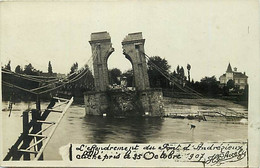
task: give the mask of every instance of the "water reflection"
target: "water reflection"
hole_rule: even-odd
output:
[[[86,116],[84,120],[86,121],[82,124],[87,124],[89,128],[90,134],[93,135],[86,138],[88,138],[88,142],[97,143],[105,143],[109,141],[109,142],[118,143],[122,142],[127,143],[147,143],[151,137],[155,137],[159,135],[160,129],[161,131],[163,120],[165,119],[159,118],[112,118],[97,116]]]

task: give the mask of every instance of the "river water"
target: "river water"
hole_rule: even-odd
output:
[[[236,122],[220,120],[216,121],[199,121],[184,119],[160,118],[111,118],[92,116],[85,116],[85,110],[83,105],[73,104],[68,110],[54,134],[44,152],[44,160],[59,160],[62,158],[59,154],[59,148],[70,143],[161,143],[180,142],[221,141],[247,141],[247,125]],[[16,141],[22,130],[22,111],[28,108],[28,103],[16,103],[10,117],[8,117],[9,111],[2,111],[3,137],[4,137],[3,144],[3,154],[4,156],[15,141]],[[7,107],[7,102],[2,102],[2,108]],[[190,124],[196,125],[195,129],[190,130]],[[42,106],[47,106],[45,102]]]

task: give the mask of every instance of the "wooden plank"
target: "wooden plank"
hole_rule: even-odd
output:
[[[26,135],[30,134],[29,133],[29,116],[27,110],[23,112],[23,135],[24,133],[23,144],[24,148],[25,148],[29,147],[30,143],[30,140]],[[24,160],[30,160],[30,155],[29,153],[25,153],[23,156]]]
[[[42,118],[41,116],[42,112],[41,114],[41,108],[40,99],[39,95],[37,95],[36,102],[36,109],[32,114],[32,119],[33,121],[37,120],[36,121]],[[42,130],[42,124],[34,124],[33,126],[33,130],[36,132],[40,132],[38,131]],[[37,143],[37,149],[40,149],[43,144],[42,143],[40,140],[42,139],[38,137],[34,137],[30,140],[32,141],[33,139],[37,139],[35,140],[40,142],[41,143]],[[43,156],[42,154],[39,160],[43,160]]]
[[[28,136],[28,134],[21,134],[20,137],[18,137],[17,141],[12,146],[9,150],[7,154],[6,155],[3,160],[5,161],[12,160],[20,160],[24,153],[20,152],[18,152],[18,149],[26,149],[29,145],[28,146],[22,143],[27,136],[29,144],[34,139],[39,139],[39,137]],[[28,129],[30,134],[35,134],[39,135],[47,129],[45,128],[40,130],[36,129],[34,125],[37,124],[35,119],[35,121],[31,121],[28,125]],[[46,120],[50,112],[51,111],[45,110],[43,114],[40,117],[42,121]],[[48,128],[54,125],[53,123],[49,125],[48,124]],[[33,112],[32,115],[38,115],[34,112]],[[39,149],[38,147],[34,150],[38,150]],[[42,124],[43,123],[38,123],[38,125]],[[39,117],[35,117],[33,118],[37,118]],[[39,156],[39,158],[38,161],[40,158]]]
[[[37,144],[35,147],[34,145],[34,151],[37,151],[37,153],[36,154],[38,153],[38,148]],[[35,137],[33,139],[35,144],[37,142],[37,138]],[[36,156],[36,155],[35,155],[35,156]]]
[[[43,132],[48,129],[55,124],[52,124],[47,127],[36,133],[38,135],[39,135]]]
[[[52,108],[50,109],[46,109],[53,112],[60,112],[61,114],[62,110],[56,110]]]
[[[48,137],[46,135],[42,135],[34,134],[28,134],[28,136],[39,137],[44,138]]]
[[[21,143],[23,142],[24,136],[25,135],[21,134],[17,141],[15,143],[9,150],[7,154],[3,160],[6,161],[11,160],[9,159],[13,158],[13,160],[19,160],[21,156],[21,155],[16,152]]]
[[[41,133],[50,128],[50,127],[55,125],[55,126],[49,135],[53,136],[52,135],[57,127],[57,125],[55,122],[45,121],[49,115],[50,113],[50,111],[46,110],[44,112],[40,117],[40,119],[38,123],[37,122],[38,117],[34,117],[36,120],[30,122],[27,127],[29,134],[34,135],[40,135],[38,136],[28,136],[28,134],[22,134],[11,148],[7,154],[4,158],[5,161],[10,160],[20,160],[23,155],[28,152],[17,151],[20,150],[27,150],[25,149],[29,147],[22,143],[25,137],[28,137],[28,142],[32,142],[32,140],[34,140],[34,144],[29,148],[35,147],[34,151],[35,157],[38,157],[34,160],[41,160],[41,157],[43,153],[43,151],[50,139],[50,137],[46,137],[44,138],[39,136],[44,136],[39,134],[41,134]],[[71,101],[67,101],[68,104],[66,106],[60,116],[61,116],[58,121],[59,122],[64,115],[67,110],[72,103],[73,101],[73,97],[69,100]],[[34,127],[35,123],[37,125],[45,124],[43,123],[50,124],[45,128],[40,130],[40,131]],[[38,148],[39,142],[40,141],[44,142],[43,141],[43,140],[47,140],[46,141],[42,147],[43,148]],[[36,151],[40,152],[40,154],[36,154],[35,150]],[[65,102],[61,102],[60,104],[64,103]]]
[[[36,151],[32,151],[24,149],[19,149],[18,152],[23,152],[28,153],[35,154],[39,153]]]
[[[53,109],[61,106],[68,103],[69,102],[62,102],[52,108]],[[48,110],[48,109],[47,108],[47,110]]]
[[[34,160],[38,160],[43,152],[43,151],[47,145],[50,139],[53,135],[60,122],[64,116],[66,112],[72,103],[73,101],[73,97],[72,97],[66,106],[61,114],[61,115],[58,120],[51,132],[49,133],[48,137],[47,137],[45,142],[39,151],[39,152],[34,159]]]
[[[46,139],[47,138],[42,138],[42,139],[33,144],[27,148],[25,149],[28,150],[42,142],[42,141]]]
[[[65,101],[71,101],[68,99],[56,97],[52,97],[55,99]]]
[[[38,120],[35,122],[46,124],[56,124],[56,123],[52,121],[48,121]]]
[[[14,144],[9,150],[7,154],[4,159],[4,161],[13,160],[20,160],[23,155],[21,152],[17,152],[18,149],[23,148],[27,148],[27,146],[26,145],[22,143],[24,139],[28,135],[22,134],[18,137],[18,138],[16,142]],[[33,128],[32,131],[31,129],[33,124],[31,121],[28,125],[28,129],[31,130],[31,132],[34,132]],[[28,141],[31,141],[31,137],[30,136]]]

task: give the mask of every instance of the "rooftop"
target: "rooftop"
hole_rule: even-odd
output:
[[[233,72],[231,66],[229,62],[226,72]]]

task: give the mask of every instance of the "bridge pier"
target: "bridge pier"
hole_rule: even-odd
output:
[[[164,116],[163,102],[162,101],[163,98],[161,90],[149,89],[150,90],[136,91],[131,91],[111,90],[104,92],[87,92],[84,97],[85,106],[86,114],[89,115],[101,115],[105,114],[108,116],[146,116],[154,117],[159,116]]]

